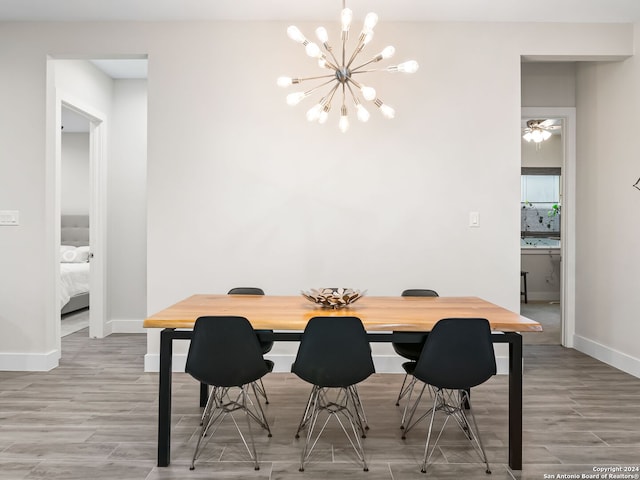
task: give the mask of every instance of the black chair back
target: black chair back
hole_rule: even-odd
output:
[[[236,287],[229,290],[228,294],[231,295],[237,294],[238,295],[266,295],[262,288],[255,287]]]
[[[452,389],[468,389],[484,382],[496,373],[496,363],[489,322],[485,319],[477,318],[449,318],[438,321],[429,333],[423,349],[415,367],[414,376],[423,382],[439,388]]]
[[[194,327],[193,334],[188,353],[185,371],[201,382],[213,386],[228,387],[244,385],[256,381],[270,371],[263,357],[260,345],[254,330],[249,321],[245,317],[229,316],[205,316],[197,319]]]
[[[429,289],[407,289],[402,292],[401,296],[406,297],[437,297],[439,296],[437,292],[433,290]]]
[[[355,317],[315,317],[310,319],[305,329],[292,370],[297,375],[304,380],[317,386],[334,388],[354,385],[364,380],[375,372],[371,351],[366,332],[360,319]]]

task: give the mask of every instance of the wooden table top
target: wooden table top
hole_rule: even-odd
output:
[[[265,329],[303,331],[310,317],[319,316],[354,316],[361,319],[367,331],[430,331],[435,323],[442,318],[486,318],[490,322],[492,330],[508,332],[542,331],[542,327],[538,322],[476,297],[387,297],[365,296],[347,308],[335,310],[322,308],[300,296],[220,295],[198,294],[187,298],[145,319],[143,324],[144,328],[193,328],[196,319],[201,316],[213,316],[232,315],[246,317],[255,329]]]

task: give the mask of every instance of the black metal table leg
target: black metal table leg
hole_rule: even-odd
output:
[[[158,458],[157,463],[158,467],[165,467],[169,465],[170,461],[171,419],[172,362],[173,333],[174,329],[165,329],[161,331],[160,346],[159,387],[159,408],[158,431]]]
[[[518,333],[511,332],[506,334],[509,339],[509,465],[512,470],[522,470],[522,413],[523,403],[522,399],[523,387],[523,359],[522,336]]]

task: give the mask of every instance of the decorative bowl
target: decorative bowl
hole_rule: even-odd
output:
[[[308,300],[319,305],[323,308],[327,308],[336,309],[343,308],[353,303],[366,294],[366,291],[361,292],[350,288],[321,288],[319,289],[311,289],[308,291],[302,291],[301,294]]]

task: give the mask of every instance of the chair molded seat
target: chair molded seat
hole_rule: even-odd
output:
[[[255,383],[273,369],[273,362],[263,358],[258,339],[249,321],[245,317],[229,316],[204,316],[196,320],[186,362],[185,372],[202,383],[212,387],[201,421],[202,426],[190,468],[194,469],[196,460],[201,450],[201,443],[204,438],[211,439],[217,428],[228,414],[241,410],[246,414],[252,449],[247,444],[234,418],[234,423],[258,471],[259,466],[251,428],[251,420],[255,421],[271,435],[270,429],[257,395]],[[249,398],[249,387],[254,391],[255,402]],[[239,388],[241,393],[231,395],[231,388]],[[212,428],[213,434],[207,434]]]
[[[294,374],[313,385],[305,410],[296,433],[296,439],[303,429],[307,429],[306,439],[301,456],[300,471],[304,471],[304,465],[329,420],[332,416],[336,418],[363,465],[364,471],[368,470],[361,441],[358,435],[365,438],[366,420],[356,385],[375,372],[371,351],[366,332],[359,318],[353,317],[313,317],[306,325],[292,369]],[[319,414],[325,412],[327,417],[315,439],[312,441]],[[350,424],[353,435],[349,434],[342,422],[344,419]],[[339,389],[335,397],[330,397],[329,389]]]
[[[496,363],[489,322],[485,319],[477,318],[451,318],[438,321],[430,332],[420,357],[413,368],[413,376],[425,384],[416,399],[411,411],[405,430],[405,435],[427,416],[431,416],[421,471],[426,472],[427,463],[436,446],[441,433],[437,437],[430,452],[429,448],[435,413],[439,411],[446,413],[447,417],[442,427],[443,430],[449,418],[453,417],[477,451],[485,464],[487,473],[491,473],[468,394],[469,389],[483,383],[496,374]],[[426,385],[432,386],[434,390],[433,407],[413,422],[414,417]],[[467,406],[473,424],[468,422],[466,411]]]

